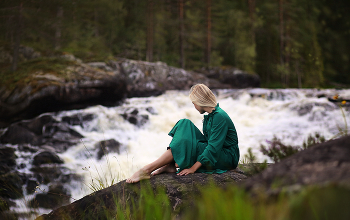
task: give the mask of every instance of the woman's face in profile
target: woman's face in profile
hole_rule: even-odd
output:
[[[203,107],[199,106],[192,102],[197,111],[199,111],[200,115],[201,114],[205,113],[205,109],[204,111]]]

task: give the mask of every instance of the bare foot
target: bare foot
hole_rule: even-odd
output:
[[[131,177],[126,180],[127,183],[135,183],[141,181],[139,180],[150,179],[150,174],[146,172],[142,167],[140,170],[134,173]]]
[[[162,167],[158,169],[152,173],[153,176],[156,175],[166,172],[167,173],[175,173],[177,171],[174,163],[170,163],[166,165],[165,165]]]

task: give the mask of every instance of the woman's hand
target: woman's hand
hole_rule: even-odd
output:
[[[184,176],[182,175],[187,175],[193,173],[195,173],[197,169],[199,169],[202,165],[201,163],[197,161],[191,168],[187,169],[185,169],[179,172],[177,175]]]
[[[177,175],[184,176],[182,175],[187,175],[195,172],[196,171],[191,168],[188,169],[185,169],[179,172]]]

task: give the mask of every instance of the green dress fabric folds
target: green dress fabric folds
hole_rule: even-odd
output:
[[[189,119],[180,119],[168,134],[173,137],[169,146],[172,152],[175,162],[179,165],[180,171],[192,167],[193,164],[198,161],[203,165],[195,172],[210,173],[223,173],[229,170],[237,167],[240,155],[238,145],[238,139],[235,127],[232,121],[226,112],[219,107],[218,103],[216,107],[210,114],[204,116],[203,125],[203,135],[200,131]]]

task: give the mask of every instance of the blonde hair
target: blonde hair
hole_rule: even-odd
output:
[[[191,87],[189,97],[193,103],[199,106],[204,107],[216,107],[217,103],[215,95],[213,93],[206,85],[202,84],[197,84]]]

